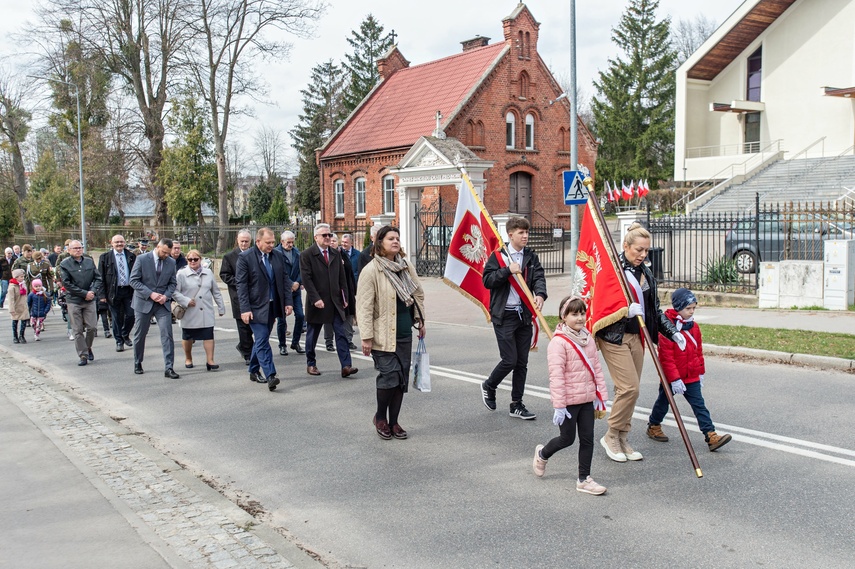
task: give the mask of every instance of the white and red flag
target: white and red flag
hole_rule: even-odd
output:
[[[650,190],[646,178],[643,182],[643,184],[640,180],[638,194],[641,198],[642,197],[646,196],[649,192]]]
[[[632,190],[626,185],[624,180],[622,180],[621,188],[622,190],[622,198],[627,201],[631,199],[632,197]]]
[[[612,190],[610,186],[608,181],[606,179],[605,184],[605,190],[607,197],[608,202],[614,202],[615,198]]]
[[[635,181],[631,180],[629,188],[629,197],[631,198],[636,191]],[[640,185],[640,180],[639,183]]]

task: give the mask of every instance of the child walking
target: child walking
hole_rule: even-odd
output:
[[[702,338],[699,325],[692,319],[697,305],[697,299],[691,291],[685,288],[679,288],[672,293],[671,298],[673,308],[666,311],[665,316],[675,323],[677,329],[686,339],[685,351],[681,350],[673,340],[664,335],[659,336],[659,358],[674,395],[682,394],[691,406],[710,451],[715,451],[729,442],[733,438],[728,434],[720,436],[716,432],[701,391],[703,384],[705,369],[702,345]],[[658,397],[650,413],[647,431],[648,437],[659,442],[666,442],[670,439],[665,435],[661,427],[661,423],[669,409],[667,397],[660,383]]]
[[[25,336],[25,330],[29,315],[27,300],[27,290],[24,270],[19,268],[12,271],[12,277],[9,282],[7,298],[10,302],[9,309],[13,333],[13,343],[17,344],[22,343],[27,343]]]
[[[559,436],[552,439],[545,445],[537,445],[533,461],[533,470],[536,476],[543,477],[548,459],[556,452],[573,444],[578,430],[579,440],[579,458],[577,491],[595,495],[602,495],[607,489],[593,480],[590,475],[594,444],[594,419],[605,417],[605,404],[608,394],[597,352],[596,343],[585,327],[587,307],[583,299],[576,296],[569,296],[562,300],[558,311],[561,320],[549,345],[547,355],[551,399],[554,409],[553,423],[559,427]]]
[[[32,290],[28,295],[27,303],[29,308],[30,320],[30,325],[33,330],[35,340],[40,342],[40,334],[44,328],[44,320],[51,308],[51,300],[43,286],[41,279],[36,278],[32,281],[31,286]]]

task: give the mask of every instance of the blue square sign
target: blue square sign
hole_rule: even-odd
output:
[[[588,192],[583,183],[583,177],[581,171],[568,171],[563,173],[563,183],[564,201],[565,205],[582,205],[588,202]]]

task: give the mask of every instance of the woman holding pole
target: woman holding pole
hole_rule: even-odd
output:
[[[623,241],[623,251],[619,256],[618,260],[625,275],[632,301],[628,310],[628,315],[598,331],[596,335],[598,347],[602,353],[614,385],[614,395],[607,434],[600,441],[610,459],[619,462],[642,460],[642,454],[631,447],[628,440],[632,417],[638,396],[644,353],[643,337],[639,315],[648,329],[650,338],[656,344],[660,332],[673,339],[683,351],[686,341],[660,309],[656,283],[651,270],[644,265],[651,243],[650,233],[636,222],[629,227]]]

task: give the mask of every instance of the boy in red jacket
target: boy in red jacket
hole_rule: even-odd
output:
[[[703,432],[710,451],[715,451],[729,442],[733,438],[728,434],[721,436],[717,434],[701,392],[705,370],[701,334],[698,324],[692,319],[698,301],[691,291],[685,288],[679,288],[672,293],[671,298],[673,308],[666,311],[665,316],[669,318],[686,340],[686,349],[682,352],[675,342],[661,333],[659,340],[659,358],[674,395],[683,395],[690,405],[697,419],[699,428]],[[667,398],[660,384],[659,394],[650,414],[647,431],[648,437],[656,441],[665,442],[669,440],[661,428],[661,423],[669,409]]]

